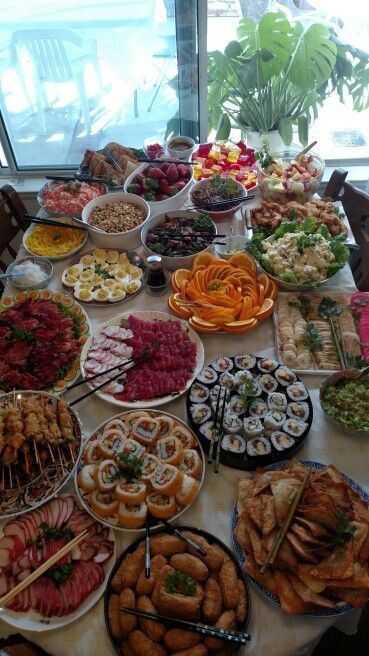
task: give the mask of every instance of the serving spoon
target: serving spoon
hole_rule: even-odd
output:
[[[301,156],[305,154],[311,150],[317,143],[317,140],[316,140],[312,142],[300,151],[295,158],[296,160]]]

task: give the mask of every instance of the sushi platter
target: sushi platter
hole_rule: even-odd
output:
[[[125,411],[100,425],[85,444],[75,477],[76,489],[82,504],[90,514],[105,525],[121,531],[136,531],[144,527],[148,517],[151,525],[157,524],[160,519],[176,519],[195,501],[202,487],[205,471],[203,450],[195,434],[179,419],[168,413],[152,410]]]
[[[221,439],[220,462],[237,469],[250,470],[289,458],[298,451],[309,432],[313,417],[313,408],[309,394],[305,386],[292,370],[276,361],[244,353],[233,357],[225,356],[215,360],[202,369],[189,390],[187,397],[187,410],[190,424],[207,453],[212,441]],[[218,394],[221,386],[221,394],[227,394],[222,434],[219,435],[218,429],[214,429],[214,419]]]

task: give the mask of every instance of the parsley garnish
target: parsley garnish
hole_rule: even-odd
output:
[[[240,398],[245,409],[245,411],[247,411],[249,402],[250,402],[250,397],[254,397],[255,395],[255,388],[254,381],[252,380],[246,380],[242,385],[240,392],[239,391]]]
[[[196,592],[196,581],[189,575],[181,571],[176,571],[172,574],[168,574],[165,579],[165,590],[167,593],[174,594],[178,593],[187,596],[193,596]]]
[[[321,318],[326,318],[336,316],[342,313],[343,309],[336,301],[328,297],[324,297],[321,302],[318,309],[318,313]]]
[[[335,536],[332,543],[336,545],[343,546],[347,544],[353,538],[356,528],[350,524],[350,520],[344,512],[339,509],[335,510],[335,514],[338,519],[337,525],[334,530]]]
[[[96,265],[95,268],[95,273],[104,279],[112,279],[113,277],[104,269]]]
[[[142,467],[143,463],[142,460],[136,457],[125,452],[118,453],[119,465],[121,472],[116,476],[120,476],[126,480],[129,481],[140,478],[142,471]]]
[[[57,565],[53,567],[46,571],[44,575],[48,578],[52,580],[55,584],[58,587],[69,578],[73,568],[73,563],[67,563],[63,565]]]
[[[274,161],[270,151],[269,143],[267,139],[262,139],[262,146],[260,150],[255,152],[255,157],[260,163],[262,169],[268,168]]]
[[[43,522],[39,526],[42,532],[42,536],[46,542],[53,539],[63,538],[68,542],[73,539],[75,535],[73,531],[68,527],[50,527],[47,523]]]
[[[33,333],[29,330],[17,327],[13,327],[12,332],[5,338],[9,340],[14,339],[16,339],[31,342],[35,340]]]
[[[321,336],[313,322],[308,322],[305,328],[305,332],[303,340],[305,346],[306,346],[310,353],[314,354],[314,353],[322,348],[322,341]]]

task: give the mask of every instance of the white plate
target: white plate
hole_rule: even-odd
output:
[[[76,254],[85,246],[88,236],[88,232],[86,229],[85,233],[85,237],[82,243],[78,247],[71,251],[65,254],[57,256],[42,255],[51,261],[57,261],[65,259],[70,257]],[[31,234],[38,224],[31,224],[29,228],[26,231],[23,236],[23,246],[27,252],[32,255],[38,255],[38,254],[30,250],[27,245],[27,239]],[[56,221],[61,221],[61,217],[54,219]],[[69,223],[74,224],[73,219],[71,219]]]
[[[129,312],[125,312],[100,325],[94,334],[98,333],[105,327],[109,325],[120,325],[121,318],[127,318],[132,315],[142,320],[147,321],[161,320],[164,321],[179,321],[183,330],[187,332],[191,342],[195,343],[197,351],[196,356],[196,366],[191,377],[187,382],[185,389],[179,392],[150,400],[146,400],[131,402],[117,400],[112,395],[104,393],[103,389],[96,391],[96,395],[108,402],[120,407],[132,409],[154,408],[165,404],[185,394],[203,367],[204,363],[204,348],[201,340],[196,332],[185,321],[162,312],[150,311],[133,311]],[[85,343],[81,354],[80,365],[83,377],[87,377],[84,367],[88,352],[91,347],[94,335],[91,335]],[[89,385],[90,389],[94,389],[92,385]]]
[[[61,628],[77,620],[92,608],[104,593],[107,581],[115,563],[116,557],[116,544],[114,531],[110,530],[108,539],[114,542],[114,549],[113,554],[109,560],[103,565],[105,572],[105,576],[100,586],[90,594],[78,608],[71,614],[61,617],[44,617],[35,611],[31,610],[26,613],[17,612],[9,610],[4,610],[0,609],[0,619],[4,621],[8,624],[22,631],[30,631],[41,632]],[[3,537],[3,528],[4,522],[0,528],[0,537]],[[77,504],[83,508],[78,497],[77,498]],[[62,496],[70,496],[68,495],[59,495]]]

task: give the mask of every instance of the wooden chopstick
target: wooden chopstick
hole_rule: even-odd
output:
[[[87,383],[94,380],[115,370],[133,362],[136,362],[132,359],[130,359],[117,365],[99,373],[87,378],[83,378],[83,379],[74,383],[67,387],[65,391],[67,392],[85,383]]]
[[[104,382],[99,385],[88,392],[69,403],[70,408],[93,394],[118,378],[124,374],[124,371],[119,371],[116,375]],[[105,372],[101,372],[98,376],[103,376]]]
[[[37,579],[78,544],[88,535],[88,530],[85,530],[56,552],[53,556],[48,559],[33,572],[0,599],[0,607],[5,606],[14,599],[15,596],[20,593]]]
[[[221,412],[220,427],[217,443],[216,449],[216,453],[214,469],[214,473],[218,473],[220,456],[220,452],[221,442],[223,438],[224,434],[224,416],[225,412],[226,402],[228,398],[228,391],[229,390],[225,389],[223,404]]]
[[[55,226],[60,228],[64,228],[81,230],[85,232],[88,228],[81,225],[67,224],[49,219],[50,218],[40,219],[39,217],[35,217],[31,215],[25,214],[23,217],[32,223],[43,225],[48,225]]]
[[[192,548],[205,557],[207,553],[203,548],[190,538],[186,536],[179,530],[175,527],[171,525],[168,521],[164,519],[160,519],[160,522],[172,533],[176,535],[185,542]]]
[[[95,177],[91,177],[75,174],[74,177],[60,176],[52,176],[54,175],[45,176],[46,179],[51,180],[70,182],[92,182],[106,184],[106,182],[102,179],[104,178]]]
[[[250,634],[232,631],[227,629],[220,629],[208,625],[198,624],[177,618],[169,617],[165,615],[152,613],[124,607],[121,607],[119,610],[130,615],[147,619],[160,623],[164,623],[168,626],[184,628],[195,633],[223,640],[229,642],[233,642],[242,645],[246,644],[251,638]]]
[[[147,158],[143,158],[139,157],[137,161],[139,162],[154,163],[159,163],[161,164],[166,163],[183,164],[193,166],[196,164],[193,162],[189,162],[184,160],[176,159],[168,159],[164,157],[163,159],[158,158],[154,159]]]
[[[269,564],[272,565],[285,536],[289,528],[307,483],[310,475],[310,471],[308,471],[303,480],[301,487],[294,493],[287,517],[284,524],[280,529],[266,558],[259,572],[263,574]]]
[[[217,397],[215,413],[214,418],[214,429],[216,429],[216,427],[219,417],[219,409],[220,399],[223,388],[220,384]],[[214,446],[215,436],[212,436],[212,438],[210,442],[208,454],[208,464],[211,464],[212,460],[213,450]]]

